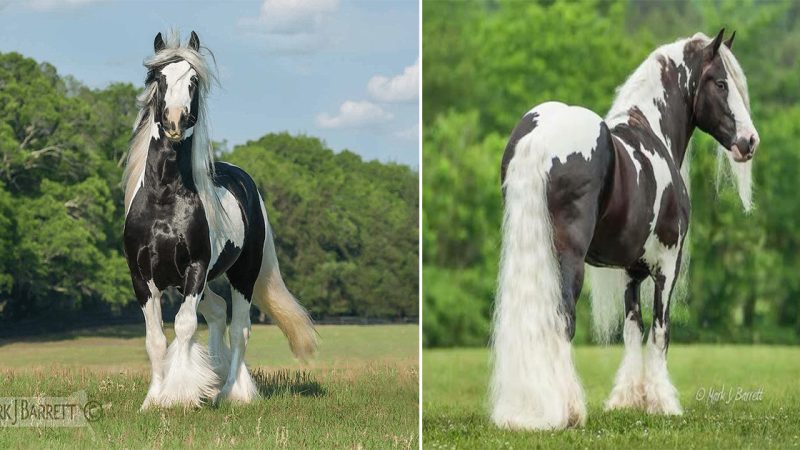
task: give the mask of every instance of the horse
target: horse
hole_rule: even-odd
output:
[[[550,101],[528,110],[513,130],[502,158],[500,171],[504,203],[502,243],[491,344],[492,356],[489,392],[491,422],[500,427],[514,429],[560,429],[584,425],[586,418],[585,397],[574,366],[570,343],[575,334],[575,309],[587,269],[596,331],[607,339],[623,321],[625,353],[605,409],[641,409],[651,414],[678,415],[683,411],[667,370],[670,300],[680,271],[690,215],[687,154],[695,127],[713,136],[730,162],[745,210],[750,208],[750,169],[760,139],[750,116],[746,78],[731,49],[735,32],[723,43],[724,28],[712,39],[702,33],[656,48],[621,86],[605,119],[585,108]],[[644,328],[640,306],[640,285],[649,278],[654,284],[652,320],[643,357],[642,342]]]
[[[143,311],[146,328],[145,344],[151,367],[151,382],[141,409],[178,405],[199,406],[207,400],[249,403],[258,397],[258,390],[243,360],[251,330],[250,312],[251,303],[270,315],[285,335],[294,354],[303,361],[313,354],[317,345],[315,330],[308,313],[287,289],[280,273],[272,232],[262,198],[254,181],[244,170],[231,164],[216,162],[208,132],[208,121],[205,101],[215,78],[196,34],[193,30],[186,46],[175,31],[165,40],[159,32],[154,39],[154,54],[143,62],[147,72],[144,91],[137,98],[140,110],[135,122],[123,178],[125,196],[124,249],[136,298]],[[162,292],[169,287],[175,287],[185,297],[174,320],[175,338],[168,348],[162,325],[161,304]],[[215,278],[226,279],[230,286],[232,315],[228,333],[230,348],[224,339],[227,319],[227,302],[207,286]],[[208,349],[194,341],[199,310],[208,324]]]

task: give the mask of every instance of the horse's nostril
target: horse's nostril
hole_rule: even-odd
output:
[[[750,137],[749,142],[750,146],[753,147],[754,147],[756,143],[756,139],[754,135]]]

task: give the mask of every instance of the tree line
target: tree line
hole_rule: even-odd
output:
[[[763,140],[754,161],[754,212],[743,214],[734,190],[714,181],[719,168],[713,139],[696,130],[691,158],[692,215],[689,248],[691,257],[686,298],[674,306],[672,334],[677,341],[710,341],[796,343],[800,341],[800,206],[797,195],[800,161],[800,4],[793,2],[718,1],[714,2],[551,1],[531,2],[484,0],[475,2],[439,1],[423,3],[423,169],[423,337],[426,346],[483,345],[487,343],[499,256],[502,209],[498,166],[509,134],[520,117],[536,104],[552,99],[587,107],[602,115],[609,109],[616,89],[655,47],[701,31],[712,36],[724,26],[737,33],[733,49],[747,76],[754,122]],[[577,342],[590,342],[590,313],[586,287],[578,303]]]
[[[90,89],[69,76],[60,76],[54,66],[14,53],[0,53],[0,324],[26,319],[51,319],[88,313],[117,315],[136,308],[121,242],[124,209],[121,175],[136,110],[137,87],[126,83],[115,83],[103,89]],[[251,174],[262,192],[275,234],[279,260],[287,285],[315,317],[352,316],[391,319],[417,316],[418,278],[418,174],[406,165],[365,161],[348,150],[336,153],[314,136],[272,133],[228,151],[218,144],[220,158],[242,167]]]

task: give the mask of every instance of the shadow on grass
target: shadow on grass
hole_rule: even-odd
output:
[[[268,398],[283,395],[297,395],[307,397],[321,397],[326,395],[326,392],[320,383],[313,379],[311,375],[307,372],[303,371],[296,372],[288,370],[280,370],[272,372],[262,369],[256,369],[252,371],[252,376],[262,397]]]

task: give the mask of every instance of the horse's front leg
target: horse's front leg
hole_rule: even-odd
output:
[[[643,274],[636,271],[627,270],[626,275],[627,279],[624,295],[625,316],[623,328],[623,336],[625,351],[623,359],[615,378],[614,387],[605,404],[606,410],[629,408],[643,408],[645,405],[643,379],[642,336],[644,331],[640,305],[640,288],[641,282],[647,275],[646,270]]]
[[[653,308],[653,319],[647,343],[647,354],[645,364],[645,379],[644,383],[646,407],[648,412],[654,414],[680,415],[682,412],[677,391],[670,380],[667,368],[667,353],[669,342],[669,315],[670,299],[679,269],[681,252],[679,248],[672,251],[667,251],[662,257],[659,267],[654,271],[653,276],[655,282]]]
[[[185,298],[175,319],[175,339],[169,347],[166,360],[166,373],[162,388],[161,403],[165,406],[180,404],[186,406],[198,406],[206,399],[212,398],[217,392],[217,384],[218,380],[206,348],[194,341],[194,335],[197,328],[197,309],[205,288],[207,272],[205,265],[196,262],[190,264],[186,272],[183,291]]]
[[[135,278],[133,282],[135,294],[144,314],[146,329],[145,345],[147,353],[151,363],[151,380],[147,395],[141,407],[144,410],[157,403],[161,390],[162,382],[164,375],[164,364],[167,351],[166,338],[163,331],[161,308],[161,290],[157,289],[154,282]]]

